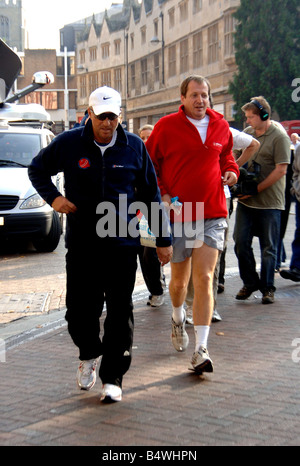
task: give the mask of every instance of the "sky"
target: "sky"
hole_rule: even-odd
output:
[[[59,49],[59,29],[65,25],[80,19],[90,16],[94,13],[99,13],[110,7],[112,3],[123,3],[123,0],[23,0],[23,12],[26,23],[26,28],[29,32],[29,45],[30,49],[39,48]]]

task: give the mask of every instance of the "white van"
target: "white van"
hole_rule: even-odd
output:
[[[19,239],[31,241],[38,252],[52,252],[57,248],[62,234],[62,219],[39,195],[33,187],[28,177],[28,167],[32,160],[39,152],[43,148],[50,144],[55,135],[45,125],[46,121],[50,118],[44,108],[37,104],[24,105],[6,104],[4,108],[0,109],[0,242],[10,239],[15,240]],[[59,190],[63,193],[63,175],[58,175],[54,180]]]

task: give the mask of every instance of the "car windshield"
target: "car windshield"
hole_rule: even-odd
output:
[[[14,162],[23,166],[29,166],[32,160],[39,152],[41,148],[40,137],[38,134],[26,134],[6,133],[2,134],[0,133],[0,160],[10,162]]]

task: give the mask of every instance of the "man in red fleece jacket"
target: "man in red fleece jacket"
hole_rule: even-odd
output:
[[[177,351],[186,351],[189,341],[185,328],[186,317],[184,307],[184,302],[192,266],[192,273],[195,291],[193,309],[193,315],[195,334],[195,350],[189,368],[197,373],[213,372],[213,364],[207,349],[207,345],[213,310],[213,275],[219,252],[224,246],[224,237],[226,225],[227,209],[224,186],[232,186],[237,182],[239,170],[232,153],[233,140],[228,124],[220,114],[209,108],[211,93],[210,83],[202,76],[192,75],[185,79],[181,86],[181,105],[177,113],[162,118],[156,125],[146,145],[155,167],[163,201],[171,206],[173,197],[178,197],[183,206],[182,215],[171,214],[174,239],[174,252],[171,267],[170,293],[172,304],[172,343]]]

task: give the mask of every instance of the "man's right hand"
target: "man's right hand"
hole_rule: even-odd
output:
[[[166,207],[170,206],[172,202],[171,197],[169,194],[166,194],[162,196],[162,201],[165,205]]]
[[[57,212],[67,214],[74,213],[77,211],[77,207],[65,197],[63,196],[59,196],[54,200],[52,204],[52,208]]]

